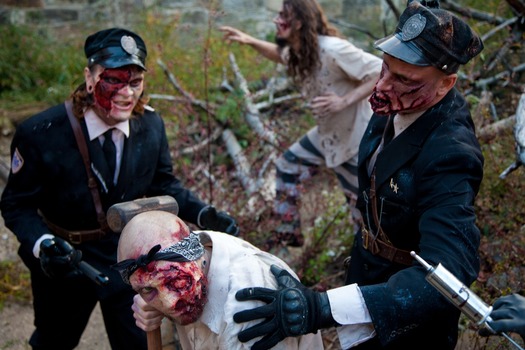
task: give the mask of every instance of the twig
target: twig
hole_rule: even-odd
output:
[[[293,100],[301,98],[301,94],[290,94],[292,95],[288,95],[276,98],[270,101],[263,101],[256,104],[255,103],[255,108],[257,108],[257,110],[261,110],[266,109],[279,104],[282,103]]]
[[[245,118],[253,130],[264,140],[272,145],[277,146],[276,137],[274,133],[270,130],[264,126],[259,117],[260,113],[252,101],[251,94],[248,88],[248,85],[239,68],[236,63],[234,55],[230,52],[229,57],[231,65],[236,77],[239,87],[244,94],[244,99],[246,110]]]
[[[503,132],[513,127],[516,119],[515,115],[509,117],[493,123],[489,125],[478,130],[477,135],[478,139],[482,141],[487,142],[493,139]]]
[[[363,27],[352,24],[347,23],[336,19],[330,18],[329,21],[334,24],[363,33],[365,34],[374,40],[380,39],[379,38],[367,30],[363,29]]]
[[[481,79],[475,82],[475,86],[478,88],[487,88],[487,86],[501,80],[508,78],[513,74],[525,70],[525,63],[523,63],[519,65],[510,69],[511,70],[501,72],[492,77],[483,79]]]
[[[251,175],[251,168],[250,164],[232,131],[226,128],[222,133],[222,139],[225,144],[229,154],[234,162],[236,170],[236,174],[243,187],[248,193],[250,196],[255,194],[264,196],[263,197],[266,201],[270,201],[272,197],[270,192],[260,190],[268,187],[262,176],[255,180]]]
[[[518,19],[518,17],[514,17],[498,25],[483,35],[481,37],[482,41],[485,42],[492,36],[499,31],[515,23]]]
[[[168,79],[178,92],[180,92],[192,105],[196,105],[203,109],[204,111],[208,111],[208,107],[205,101],[198,100],[196,99],[182,88],[175,77],[168,69],[166,65],[159,59],[157,61],[158,64],[163,70]]]
[[[221,134],[223,129],[219,127],[214,129],[213,134],[209,137],[203,140],[199,143],[195,145],[188,147],[184,148],[180,151],[176,152],[174,156],[175,158],[181,155],[189,155],[197,152],[200,151],[206,147],[210,143],[215,141],[219,138]]]
[[[494,16],[488,13],[473,9],[462,6],[452,0],[441,0],[441,7],[448,10],[455,12],[464,16],[470,18],[498,25],[506,21],[506,19],[498,16]]]

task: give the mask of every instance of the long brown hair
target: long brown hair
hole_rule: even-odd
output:
[[[300,43],[298,53],[290,47],[290,54],[288,62],[288,74],[297,82],[301,82],[313,74],[320,64],[320,55],[318,43],[318,35],[331,36],[341,36],[340,32],[334,27],[330,25],[322,9],[316,0],[283,0],[283,7],[284,15],[292,21],[298,21],[302,24],[298,34]]]
[[[86,83],[84,82],[77,87],[70,96],[73,103],[73,112],[76,117],[80,119],[83,118],[84,111],[94,105],[95,101],[92,93],[88,93]],[[138,116],[143,115],[145,106],[149,102],[149,98],[143,91],[143,93],[133,110],[133,115]],[[94,66],[90,68],[92,74],[94,71]]]

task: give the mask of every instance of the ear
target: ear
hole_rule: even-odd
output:
[[[296,31],[300,31],[300,30],[302,27],[302,22],[299,20],[295,18],[294,18],[292,23],[293,29]]]
[[[86,86],[86,90],[91,93],[93,91],[94,85],[93,87],[94,82],[93,75],[88,67],[85,67],[84,70],[84,74]]]
[[[437,93],[439,96],[443,96],[447,94],[455,85],[458,77],[456,73],[452,73],[454,74],[445,75],[441,80],[440,87],[439,85]]]

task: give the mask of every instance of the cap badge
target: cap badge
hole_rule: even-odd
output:
[[[424,29],[426,25],[426,18],[420,14],[415,14],[409,18],[405,23],[402,28],[402,40],[407,41],[411,40],[417,37],[421,34]]]
[[[122,36],[121,39],[121,45],[124,51],[131,55],[137,54],[139,50],[135,41],[133,37],[129,36]]]

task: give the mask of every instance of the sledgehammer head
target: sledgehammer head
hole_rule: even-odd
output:
[[[108,224],[111,230],[117,233],[121,232],[126,224],[136,215],[143,212],[154,210],[166,211],[177,215],[179,209],[178,204],[174,198],[166,195],[167,196],[159,196],[146,198],[142,198],[131,201],[119,203],[115,204],[109,208],[106,215]]]

